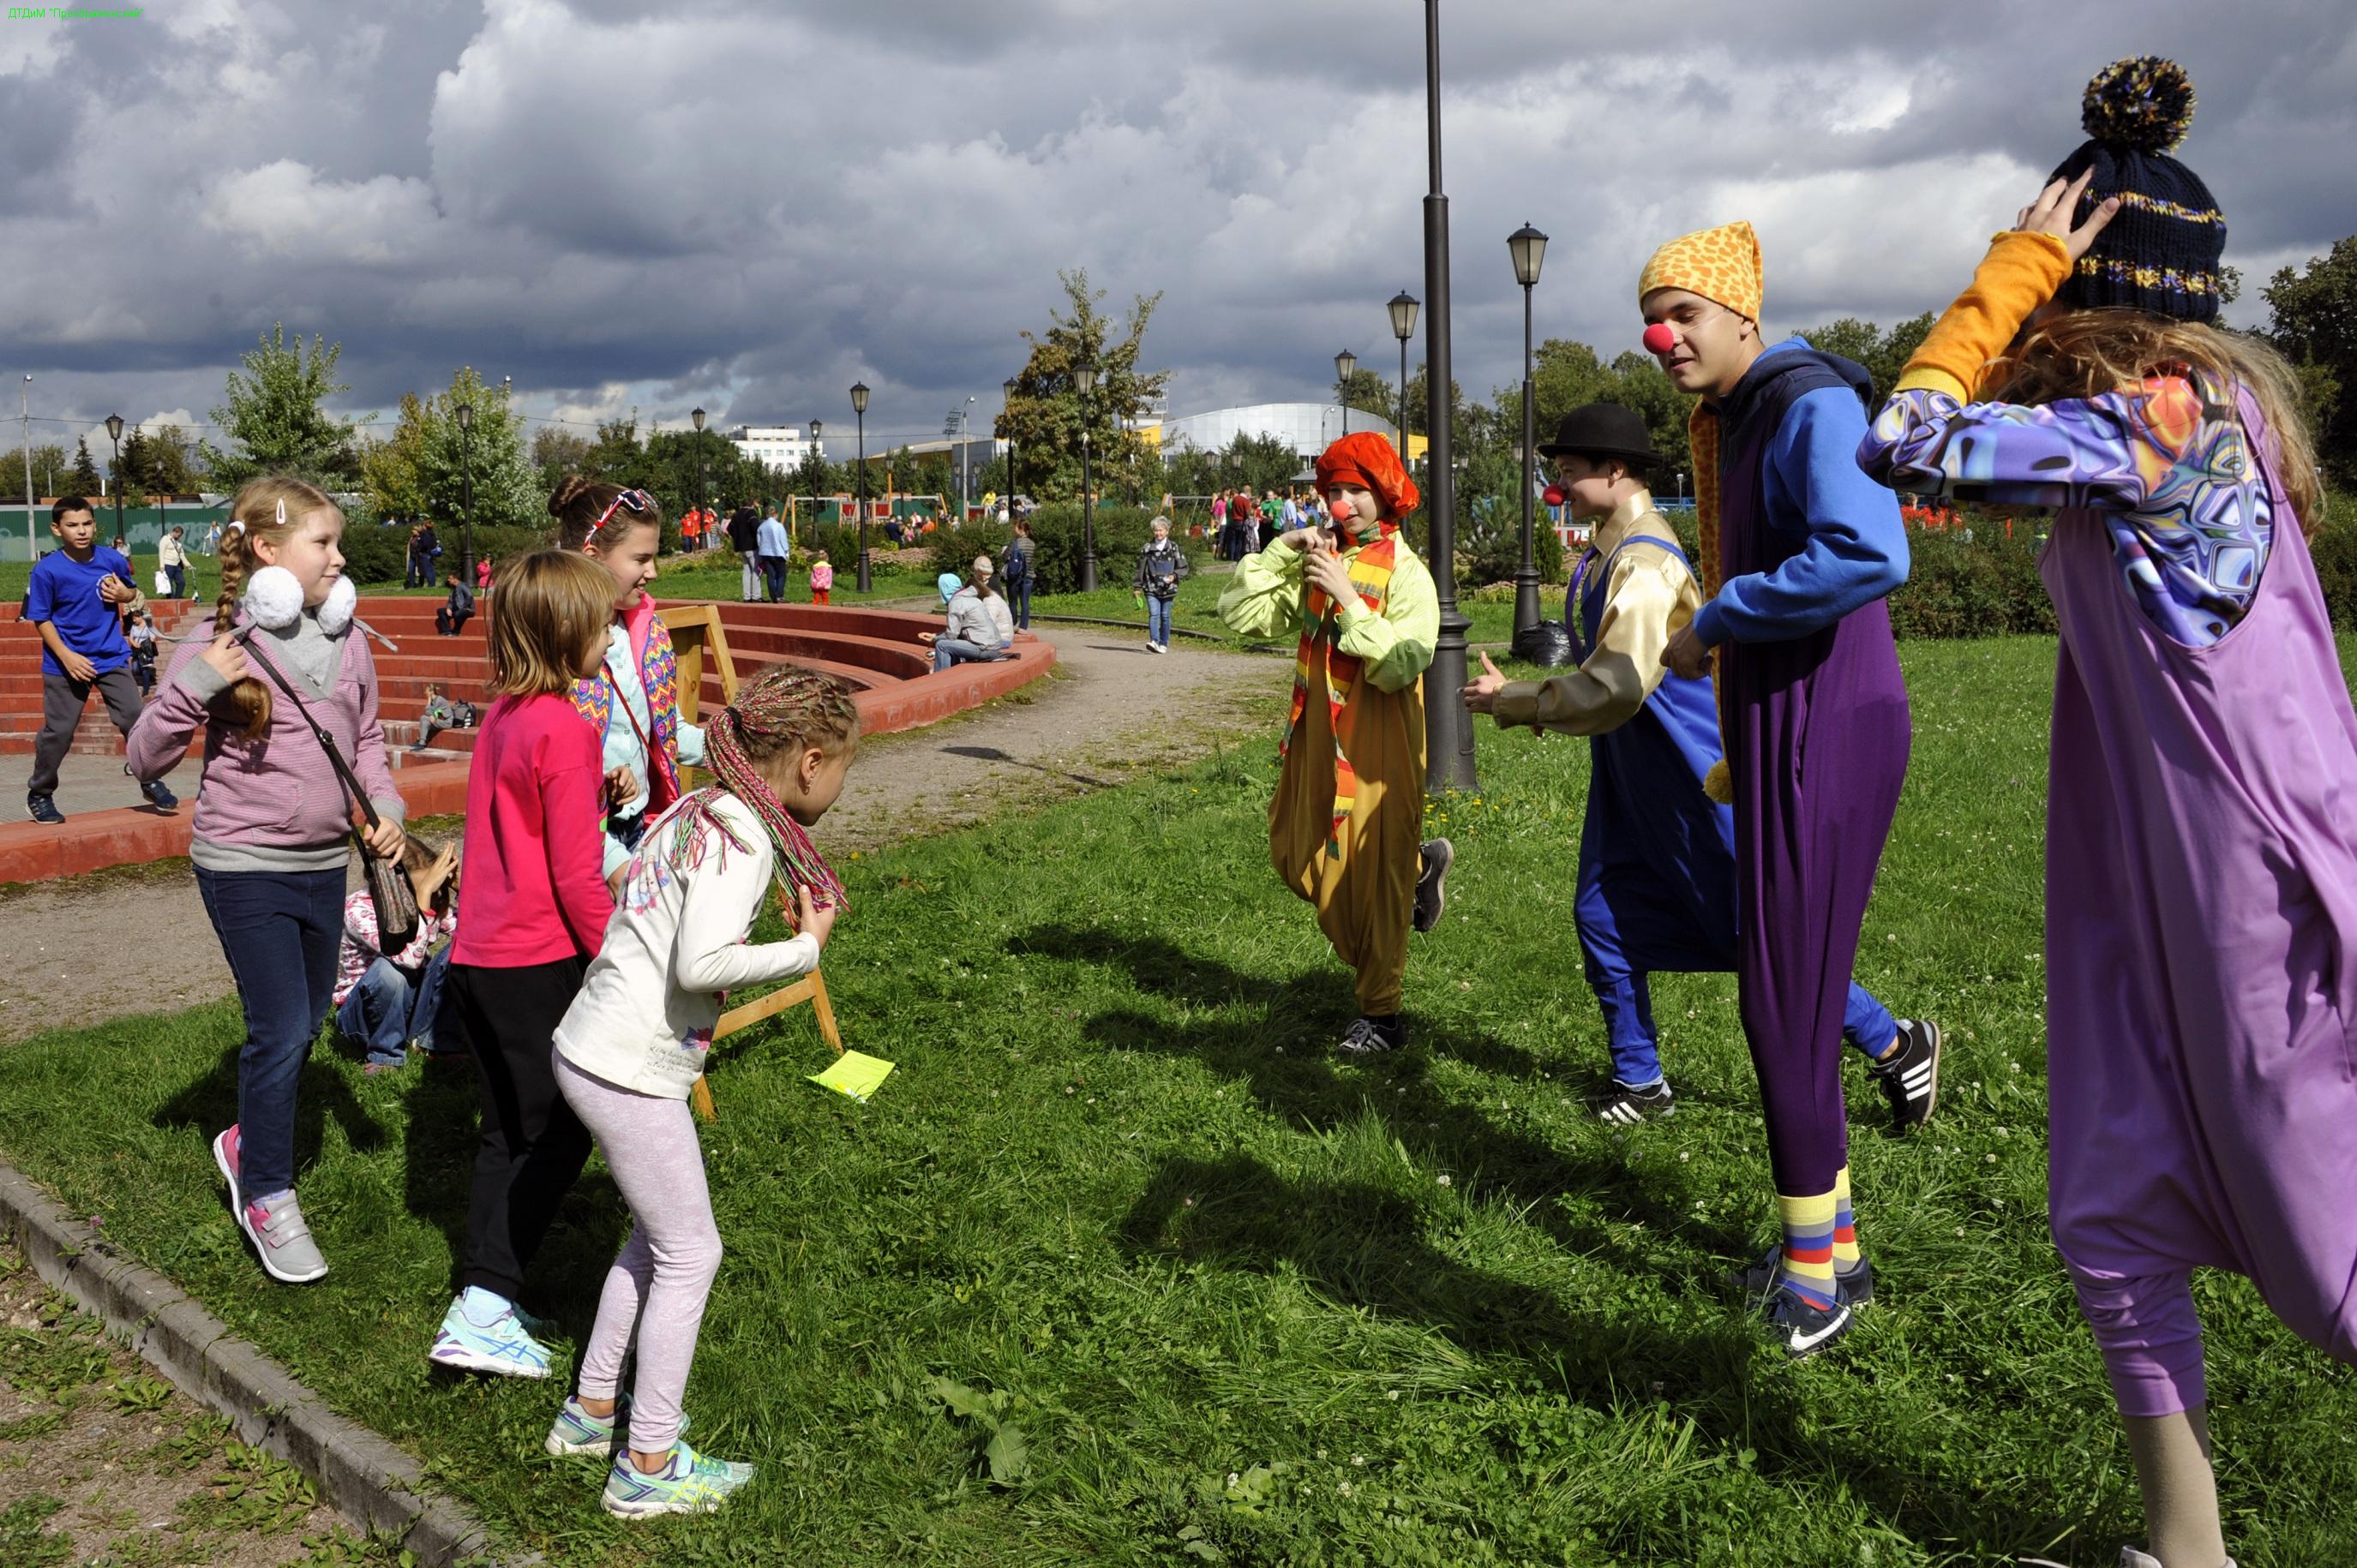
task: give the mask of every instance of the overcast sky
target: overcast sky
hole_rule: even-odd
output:
[[[782,4],[413,0],[376,5],[162,0],[138,19],[0,22],[0,369],[34,376],[35,440],[70,440],[115,410],[133,421],[205,420],[231,364],[274,319],[341,343],[351,412],[441,387],[460,362],[513,381],[526,413],[585,422],[630,408],[673,425],[700,403],[721,425],[823,419],[847,437],[851,382],[871,385],[870,444],[926,437],[970,394],[982,429],[1058,295],[1056,269],[1084,265],[1113,307],[1159,289],[1147,361],[1172,371],[1171,412],[1325,394],[1336,349],[1395,371],[1384,302],[1402,286],[1422,297],[1423,6],[1409,0],[794,0]],[[2202,103],[2182,155],[2222,203],[2252,322],[2266,275],[2357,229],[2357,27],[2346,0],[1914,6],[1826,0],[1649,6],[1589,0],[1448,0],[1441,37],[1458,380],[1476,396],[1518,379],[1519,303],[1503,239],[1526,220],[1554,236],[1536,298],[1539,335],[1582,338],[1609,356],[1636,343],[1635,275],[1652,245],[1690,228],[1748,217],[1763,235],[1770,333],[1853,314],[1888,322],[1946,303],[1986,243],[2075,144],[2085,79],[2121,54],[2169,54],[2191,71]]]

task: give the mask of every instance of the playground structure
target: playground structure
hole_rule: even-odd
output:
[[[1028,634],[1018,634],[1011,658],[932,671],[931,650],[917,635],[938,628],[938,618],[847,607],[668,602],[662,606],[681,644],[683,696],[692,693],[697,710],[724,706],[735,682],[772,662],[790,661],[836,675],[853,688],[864,734],[872,736],[922,726],[1028,684],[1054,664],[1053,648]],[[412,818],[462,812],[475,730],[440,730],[422,750],[416,746],[427,689],[489,709],[487,615],[477,615],[457,638],[437,637],[432,618],[438,601],[429,596],[370,596],[361,599],[358,617],[393,647],[375,645],[381,714],[396,779]],[[0,825],[0,883],[34,881],[187,854],[197,772],[185,762],[172,779],[185,800],[175,812],[143,807],[76,812],[62,827],[16,822]],[[38,636],[11,604],[0,606],[0,756],[29,755],[42,723]],[[73,750],[121,757],[124,745],[102,711],[87,711]],[[209,604],[152,600],[163,635],[176,637],[205,618]],[[190,760],[201,758],[201,737],[190,746]]]

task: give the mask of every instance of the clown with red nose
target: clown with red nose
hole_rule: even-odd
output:
[[[1310,904],[1338,958],[1354,972],[1359,1011],[1339,1042],[1344,1054],[1365,1055],[1398,1049],[1407,1042],[1401,999],[1411,929],[1430,929],[1440,916],[1452,850],[1447,840],[1421,840],[1426,743],[1422,678],[1433,657],[1439,627],[1437,595],[1429,573],[1401,534],[1401,520],[1419,505],[1420,496],[1387,437],[1359,432],[1334,443],[1318,459],[1316,478],[1332,525],[1295,530],[1242,561],[1219,606],[1225,624],[1247,639],[1297,639],[1291,711],[1282,751],[1284,768],[1270,811],[1271,860],[1286,886]]]

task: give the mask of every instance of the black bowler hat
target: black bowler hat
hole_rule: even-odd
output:
[[[1563,416],[1553,441],[1540,444],[1538,454],[1550,458],[1569,455],[1617,458],[1642,467],[1657,465],[1662,457],[1652,447],[1649,432],[1641,415],[1628,407],[1609,403],[1594,403],[1574,410]]]

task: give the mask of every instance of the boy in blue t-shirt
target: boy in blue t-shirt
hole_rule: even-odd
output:
[[[54,824],[65,820],[53,802],[59,765],[70,746],[93,686],[101,693],[113,724],[126,736],[141,714],[144,703],[131,672],[131,652],[121,626],[122,607],[137,594],[129,562],[120,552],[96,545],[98,524],[89,500],[68,495],[53,505],[51,531],[61,545],[35,564],[21,616],[37,628],[42,640],[44,716],[28,785],[27,808],[33,821]],[[146,799],[161,809],[176,807],[178,798],[158,779],[142,787]]]

